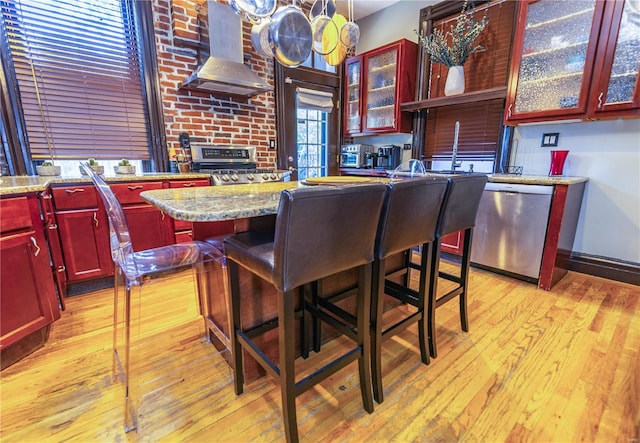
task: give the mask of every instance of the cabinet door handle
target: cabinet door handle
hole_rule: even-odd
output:
[[[161,220],[164,221],[165,219],[165,213],[163,212],[161,212]]]
[[[598,97],[598,108],[602,108],[603,106],[603,102],[602,100],[604,93],[605,92],[601,92]]]
[[[190,183],[185,183],[184,182],[183,187],[193,187],[197,185],[193,182],[188,182]]]
[[[79,192],[85,192],[85,189],[79,188],[75,188],[77,189],[68,189],[64,191],[68,194],[73,194]]]
[[[100,226],[99,225],[99,222],[97,218],[97,214],[95,211],[93,214],[93,219],[96,227]]]
[[[508,110],[508,118],[511,118],[512,114],[512,110],[513,104],[510,104]]]
[[[141,185],[136,185],[134,186],[128,186],[128,189],[131,191],[133,191],[138,189],[142,189],[144,187]]]
[[[32,236],[31,235],[30,239],[36,249],[34,253],[34,256],[38,256],[39,252],[40,252],[40,248],[37,243],[36,239]]]

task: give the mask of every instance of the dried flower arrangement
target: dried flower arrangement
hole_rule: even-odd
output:
[[[423,48],[423,50],[431,56],[431,61],[443,64],[448,67],[457,66],[462,66],[466,61],[470,55],[484,49],[481,45],[475,45],[475,41],[479,35],[484,29],[488,23],[486,12],[481,21],[477,22],[471,19],[472,14],[467,10],[468,2],[464,0],[461,13],[458,17],[455,26],[451,25],[450,30],[445,33],[439,29],[434,29],[431,35],[426,36],[413,29],[419,35],[419,42]]]

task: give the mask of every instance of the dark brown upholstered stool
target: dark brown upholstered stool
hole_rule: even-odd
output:
[[[468,332],[467,291],[473,229],[481,197],[488,177],[483,174],[466,174],[449,178],[450,183],[443,204],[437,231],[437,237],[431,249],[431,275],[428,302],[428,320],[430,355],[435,358],[437,354],[435,327],[435,312],[436,308],[455,298],[459,298],[461,326],[463,331]],[[464,230],[463,251],[458,275],[443,272],[439,270],[441,243],[442,236]],[[438,277],[457,283],[456,287],[444,294],[438,295],[437,290],[437,283]]]
[[[235,392],[240,395],[243,391],[242,350],[246,350],[281,385],[282,405],[287,441],[298,441],[295,399],[300,394],[352,362],[358,359],[361,394],[365,410],[373,412],[370,361],[369,323],[370,319],[370,281],[376,231],[387,187],[382,184],[334,187],[313,187],[282,191],[274,231],[249,232],[230,236],[225,242],[231,292],[232,346]],[[347,325],[339,325],[339,331],[356,341],[355,347],[298,382],[295,379],[295,305],[304,306],[301,292],[304,285],[330,275],[357,267],[359,271],[359,282],[356,330],[352,331]],[[279,292],[277,321],[270,323],[279,330],[279,365],[272,361],[251,339],[260,333],[266,332],[267,328],[261,328],[256,332],[243,329],[241,316],[238,266],[241,266],[274,285]]]
[[[375,258],[373,265],[371,321],[372,369],[374,399],[379,403],[383,401],[381,344],[383,340],[400,332],[412,323],[419,322],[419,339],[422,363],[429,364],[427,345],[428,338],[426,325],[425,300],[430,277],[428,260],[430,256],[428,252],[430,244],[436,237],[436,229],[441,207],[449,181],[445,178],[426,177],[403,180],[389,184],[389,189],[382,212],[376,241]],[[386,259],[391,256],[403,252],[411,255],[411,248],[422,245],[422,256],[418,291],[411,289],[407,280],[402,284],[386,279]],[[417,311],[391,325],[383,325],[383,301],[385,294],[417,308]]]

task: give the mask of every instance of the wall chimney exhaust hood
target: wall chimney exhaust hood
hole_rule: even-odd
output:
[[[274,89],[248,66],[243,63],[243,41],[241,17],[234,12],[229,6],[209,0],[208,5],[208,14],[210,55],[200,67],[181,84],[180,88],[192,89],[209,92],[218,96],[229,96],[250,97]]]

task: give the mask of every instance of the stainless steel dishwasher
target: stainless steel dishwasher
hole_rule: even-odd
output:
[[[487,183],[479,207],[473,236],[471,258],[472,263],[500,271],[530,281],[538,281],[553,190],[553,186],[498,183]]]

